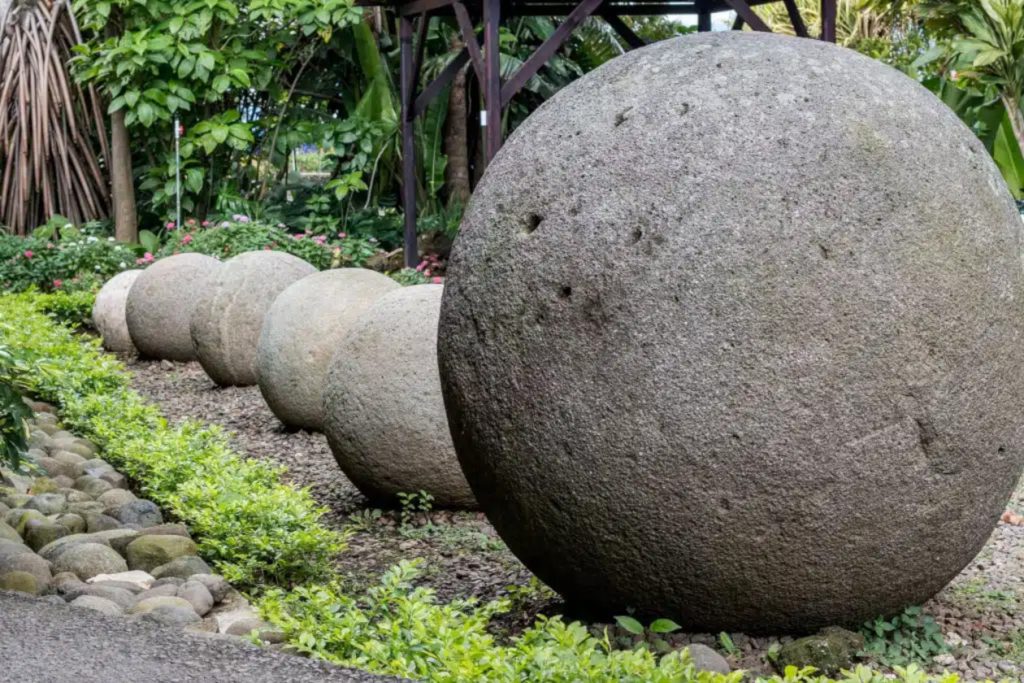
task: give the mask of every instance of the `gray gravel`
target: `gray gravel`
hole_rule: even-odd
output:
[[[263,649],[228,638],[185,633],[178,629],[121,617],[110,617],[88,610],[0,591],[0,650],[3,654],[2,679],[6,681],[44,681],[48,683],[119,683],[133,681],[152,683],[196,683],[206,681],[249,683],[266,682],[293,683],[339,681],[355,683],[398,680],[341,668],[291,655]]]

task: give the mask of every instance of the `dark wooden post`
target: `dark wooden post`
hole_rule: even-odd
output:
[[[837,0],[821,0],[821,10],[820,14],[821,18],[822,29],[821,40],[836,43]]]
[[[698,15],[697,28],[699,32],[707,32],[712,30],[712,16],[706,0],[698,0],[697,5]]]
[[[402,140],[402,200],[404,215],[404,260],[406,267],[415,267],[418,262],[418,251],[416,231],[416,187],[414,126],[416,117],[413,99],[415,83],[414,65],[413,32],[412,19],[402,14],[399,18],[400,60],[401,136]]]
[[[484,42],[484,105],[486,109],[481,122],[484,126],[485,152],[485,163],[489,163],[494,157],[502,143],[502,132],[501,128],[502,108],[500,62],[499,30],[501,18],[501,0],[483,0]]]

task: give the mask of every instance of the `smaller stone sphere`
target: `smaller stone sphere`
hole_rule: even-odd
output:
[[[290,284],[317,271],[315,267],[298,257],[278,251],[254,251],[240,254],[227,261],[197,305],[190,323],[191,337],[195,345],[197,357],[208,376],[220,386],[249,386],[257,383],[256,349],[264,317],[276,297]]]
[[[134,353],[136,349],[129,333],[126,316],[126,304],[129,291],[137,278],[142,274],[143,270],[127,270],[120,273],[105,283],[96,296],[92,312],[93,323],[100,334],[104,348],[112,352]]]
[[[436,506],[454,508],[476,508],[476,501],[455,456],[442,397],[436,350],[437,329],[443,285],[419,285],[399,289],[382,296],[340,342],[330,364],[324,396],[324,429],[333,454],[342,470],[361,491],[375,503],[394,504],[399,493],[424,491],[432,495]]]
[[[276,299],[265,317],[257,349],[257,371],[260,390],[270,408],[283,423],[292,427],[319,431],[323,425],[323,393],[329,362],[340,341],[370,306],[386,293],[401,288],[393,279],[371,270],[360,268],[346,268],[315,273],[290,285]]]
[[[196,356],[189,330],[189,323],[197,303],[215,274],[222,266],[221,262],[209,256],[195,253],[187,253],[168,257],[160,260],[145,270],[136,280],[129,291],[126,303],[126,320],[132,342],[143,357],[181,361],[194,360]]]

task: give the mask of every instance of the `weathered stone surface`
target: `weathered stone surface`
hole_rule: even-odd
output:
[[[174,535],[156,535],[152,536],[141,536],[130,543],[125,550],[130,568],[150,572],[156,568],[182,556],[195,555],[197,551],[195,543],[190,539]]]
[[[162,514],[158,506],[150,500],[138,499],[125,504],[111,513],[117,520],[126,525],[141,528],[161,524],[163,520]]]
[[[0,590],[14,591],[34,595],[38,595],[42,589],[35,575],[25,571],[19,571],[15,570],[0,574]]]
[[[213,257],[192,253],[171,256],[160,260],[137,277],[128,294],[126,305],[126,319],[131,339],[141,355],[152,358],[185,361],[195,359],[195,352],[189,330],[190,321],[197,302],[208,287],[214,273],[223,265]]]
[[[989,535],[1020,473],[1024,451],[1018,410],[1024,399],[1021,219],[998,171],[981,144],[947,107],[910,79],[878,62],[825,43],[770,35],[725,32],[663,41],[613,60],[560,91],[512,134],[473,195],[450,261],[438,339],[446,403],[458,456],[488,517],[509,546],[541,579],[575,603],[619,615],[627,606],[704,631],[805,630],[832,623],[853,623],[927,600],[975,556]]]
[[[781,670],[790,665],[800,668],[811,666],[823,674],[830,676],[836,675],[842,670],[852,668],[852,664],[857,654],[864,646],[864,639],[862,635],[840,628],[831,627],[822,630],[819,634],[798,639],[783,645],[779,652],[777,663]]]
[[[81,543],[69,547],[61,553],[53,562],[53,570],[59,572],[67,571],[73,573],[84,581],[99,574],[127,571],[128,567],[123,558],[109,546],[98,543]]]
[[[199,622],[201,619],[192,609],[174,605],[170,606],[158,606],[142,614],[140,618],[144,620],[151,621],[167,626],[179,627]]]
[[[195,345],[197,356],[207,374],[219,385],[253,386],[257,382],[256,349],[265,314],[277,296],[290,284],[317,271],[315,267],[298,257],[280,251],[256,251],[243,253],[225,262],[201,297],[191,320],[191,335]]]
[[[196,575],[208,574],[212,574],[212,571],[205,561],[199,557],[194,555],[186,555],[174,559],[167,563],[154,568],[151,572],[155,579],[174,578],[187,579]]]
[[[322,430],[324,417],[323,392],[329,363],[342,337],[381,296],[400,287],[393,279],[376,272],[360,268],[343,268],[314,273],[292,284],[277,296],[265,317],[259,339],[256,364],[260,390],[269,407],[282,422],[290,426],[312,430]]]
[[[338,344],[326,381],[324,430],[338,465],[359,489],[370,499],[394,505],[397,493],[425,491],[434,496],[434,504],[443,507],[475,507],[475,501],[455,455],[445,413],[436,358],[436,329],[443,287],[439,285],[420,285],[402,288],[386,294],[368,309]]]
[[[129,584],[141,591],[148,589],[153,585],[154,579],[151,575],[145,572],[136,570],[112,574],[103,574],[95,576],[89,579],[89,583],[94,584],[112,583],[123,584]]]
[[[135,495],[126,489],[117,488],[104,492],[95,499],[106,506],[108,510],[115,510],[121,506],[136,500]]]
[[[80,596],[85,595],[93,596],[103,598],[113,602],[123,609],[129,608],[136,602],[135,593],[130,590],[112,585],[106,584],[95,584],[85,583],[78,587],[68,591],[65,596],[68,601],[73,601]]]
[[[116,519],[105,514],[90,513],[85,516],[88,533],[92,533],[117,529],[121,529],[121,523]]]
[[[725,658],[713,649],[703,644],[695,643],[690,645],[686,648],[689,652],[692,661],[697,671],[708,671],[721,674],[730,674],[731,668]]]
[[[130,614],[143,614],[159,607],[181,607],[191,610],[191,604],[185,599],[171,595],[169,596],[160,596],[146,597],[139,600],[128,610]]]
[[[51,562],[55,561],[60,555],[73,546],[88,543],[97,543],[109,546],[109,542],[96,535],[83,533],[79,533],[62,537],[44,546],[37,551],[40,557]]]
[[[39,550],[50,543],[58,539],[69,535],[72,533],[69,528],[57,522],[50,522],[46,520],[31,520],[26,524],[25,531],[25,543],[34,550]]]
[[[6,555],[0,555],[0,575],[15,572],[23,572],[32,575],[35,579],[39,592],[49,585],[52,575],[50,563],[32,552],[25,546],[25,553],[14,553]]]
[[[43,493],[34,496],[25,503],[25,508],[37,510],[44,515],[48,515],[61,513],[65,510],[67,503],[66,498],[62,495],[58,493]]]
[[[103,346],[110,351],[131,353],[135,351],[128,329],[126,317],[126,306],[128,293],[135,281],[143,272],[142,270],[128,270],[120,273],[105,283],[97,294],[92,311],[92,319],[102,338]]]
[[[124,613],[123,608],[116,603],[108,599],[101,597],[90,595],[82,595],[69,602],[72,606],[80,608],[88,609],[112,616],[118,616]]]
[[[0,521],[0,539],[11,541],[19,543],[22,541],[20,534],[11,526],[4,522]]]
[[[213,596],[203,583],[193,580],[189,580],[180,586],[177,593],[177,596],[187,600],[195,611],[200,617],[204,616],[213,608],[214,602]]]
[[[224,600],[232,590],[230,584],[222,577],[210,574],[197,574],[190,577],[190,580],[202,583],[210,592],[215,604]]]
[[[114,488],[107,482],[91,475],[84,475],[75,480],[75,488],[95,498]],[[100,510],[104,509],[101,503]]]

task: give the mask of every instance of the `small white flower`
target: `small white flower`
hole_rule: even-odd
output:
[[[86,240],[90,243],[94,243],[98,241],[98,238],[94,236],[88,236]]]
[[[125,262],[121,262],[118,266],[122,269],[126,269],[127,268],[127,264]]]
[[[101,269],[100,265],[96,265],[95,268],[95,269],[98,273]]]
[[[114,242],[115,240],[115,238],[113,237],[108,237],[107,240],[109,242]]]

